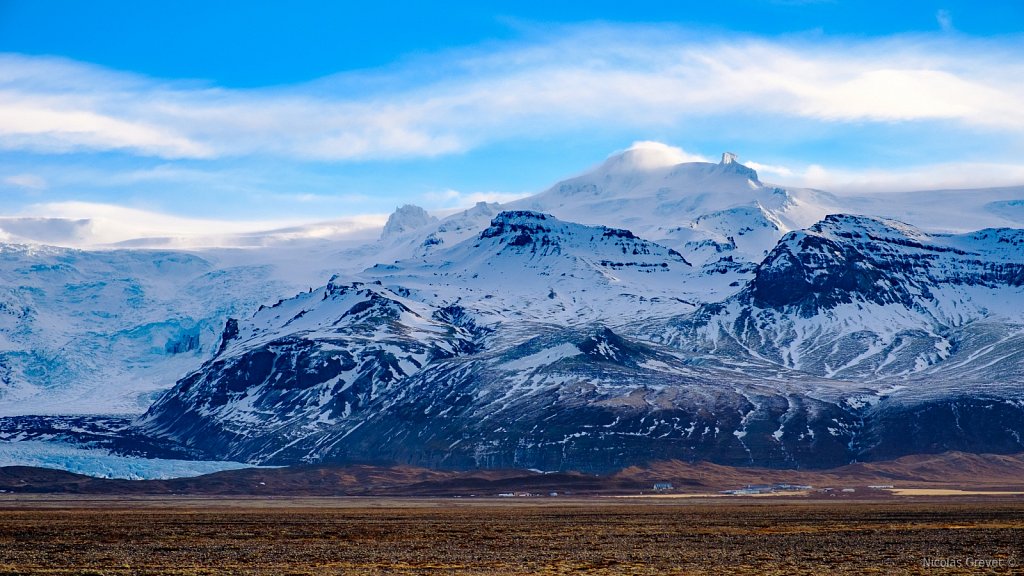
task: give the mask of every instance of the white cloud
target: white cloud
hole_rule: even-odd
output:
[[[709,159],[701,155],[689,153],[678,147],[655,141],[636,141],[628,148],[626,152],[640,152],[639,156],[652,167],[671,166],[682,163],[695,162],[708,162]]]
[[[475,192],[465,193],[451,189],[429,192],[422,195],[423,203],[430,209],[461,209],[470,207],[480,202],[495,203],[504,203],[513,201],[530,195],[530,193]]]
[[[944,32],[950,32],[955,30],[954,28],[952,16],[949,10],[941,9],[936,12],[936,20],[940,27]]]
[[[753,162],[744,163],[757,170],[761,179],[783,185],[816,188],[842,194],[899,192],[938,189],[969,189],[1020,185],[1024,180],[1024,165],[970,162],[958,162],[940,163],[896,169],[870,168],[860,169],[847,169],[839,167],[826,167],[814,164],[803,167],[769,166]]]
[[[123,223],[132,227],[149,230],[150,234],[183,233],[200,233],[214,229],[230,233],[246,232],[256,229],[267,229],[298,224],[298,221],[229,221],[185,218],[142,209],[126,207],[120,205],[73,201],[32,204],[22,210],[20,216],[77,220],[78,219],[101,220]]]
[[[572,133],[597,126],[664,130],[688,119],[738,116],[731,122],[749,122],[751,118],[791,118],[827,123],[938,121],[1012,135],[1024,130],[1024,61],[1016,41],[974,40],[956,36],[847,40],[813,38],[774,40],[737,36],[710,38],[671,28],[594,26],[561,29],[550,35],[483,51],[440,54],[366,76],[344,75],[286,88],[238,90],[164,82],[69,61],[13,55],[0,58],[0,148],[59,153],[81,150],[121,150],[140,155],[177,158],[266,155],[315,160],[352,160],[401,157],[425,157],[462,152],[494,141]],[[389,90],[356,89],[352,86],[386,86]]]
[[[306,193],[287,193],[283,194],[273,194],[269,195],[272,199],[303,204],[349,204],[366,203],[373,199],[371,196],[362,194],[328,194]]]
[[[13,94],[0,92],[0,146],[5,148],[57,153],[81,150],[113,150],[126,149],[144,154],[172,158],[186,157],[199,158],[212,156],[213,152],[209,147],[182,136],[166,126],[152,125],[143,121],[121,119],[81,108],[74,102],[61,102],[73,99],[43,98],[33,102],[25,102],[23,94]]]
[[[11,239],[77,247],[98,246],[140,239],[168,239],[168,246],[191,247],[230,246],[247,246],[260,241],[267,243],[307,238],[342,238],[379,230],[386,220],[386,215],[376,214],[352,216],[329,221],[311,223],[300,220],[273,220],[251,221],[187,218],[146,210],[110,204],[68,201],[36,204],[28,206],[17,215],[0,217],[0,237]]]
[[[461,193],[452,189],[444,189],[446,190],[428,192],[423,195],[424,200],[436,204],[446,204],[459,199],[463,196]]]
[[[786,166],[762,164],[757,162],[749,161],[743,161],[742,163],[758,172],[759,178],[763,178],[767,175],[779,176],[785,178],[790,178],[794,176],[794,171]]]
[[[46,189],[48,185],[47,181],[42,177],[34,174],[26,173],[22,173],[4,177],[2,182],[7,185],[31,191],[38,191]]]

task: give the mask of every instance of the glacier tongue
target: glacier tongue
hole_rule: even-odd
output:
[[[136,480],[149,479],[165,479],[198,476],[215,472],[245,468],[251,465],[237,462],[190,460],[130,457],[111,453],[105,450],[79,448],[74,446],[37,441],[26,441],[11,443],[0,443],[0,466],[30,466],[64,470],[74,473],[98,477]]]

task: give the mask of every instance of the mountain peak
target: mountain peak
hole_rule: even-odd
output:
[[[607,327],[602,326],[587,337],[577,346],[582,353],[596,360],[621,364],[625,364],[628,359],[635,359],[638,355],[638,349]]]
[[[509,225],[522,225],[535,226],[540,225],[539,223],[550,220],[556,220],[550,215],[542,212],[530,210],[503,210],[494,217],[491,222],[491,228],[499,227]]]
[[[492,220],[491,225],[480,234],[480,239],[507,237],[510,246],[519,246],[531,244],[537,236],[545,237],[553,229],[546,223],[551,217],[543,213],[532,211],[521,210],[519,211],[504,211],[500,213]]]
[[[841,214],[829,214],[822,220],[807,228],[808,233],[849,238],[853,234],[866,234],[881,238],[903,238],[907,241],[926,241],[930,236],[916,227],[897,220],[871,216],[839,213]]]
[[[390,215],[381,235],[381,239],[387,239],[396,237],[404,234],[407,232],[421,228],[427,225],[437,223],[439,219],[430,215],[421,207],[409,203],[398,208]]]
[[[501,237],[509,238],[509,244],[514,246],[532,243],[538,235],[553,235],[568,236],[583,230],[594,232],[600,231],[603,237],[619,238],[644,242],[629,230],[611,228],[603,226],[587,226],[575,223],[562,221],[548,214],[535,211],[523,210],[502,211],[492,220],[491,225],[480,234],[481,239]]]
[[[736,174],[744,177],[756,184],[760,183],[757,172],[753,169],[739,162],[737,154],[727,151],[722,153],[721,161],[712,168],[713,173],[724,174]]]

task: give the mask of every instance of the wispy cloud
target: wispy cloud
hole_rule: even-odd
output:
[[[423,203],[430,209],[456,209],[469,207],[481,202],[494,203],[492,202],[503,203],[510,202],[530,195],[530,193],[472,192],[466,193],[451,189],[429,192],[422,195]]]
[[[651,167],[662,166],[671,166],[676,164],[694,162],[707,162],[711,161],[705,156],[688,152],[679,147],[656,141],[637,141],[624,151],[614,153],[612,157],[623,158],[622,153],[626,153],[640,151],[644,153],[631,157],[632,162],[641,159],[645,163],[651,163]]]
[[[1024,165],[1018,164],[971,162],[948,162],[898,168],[877,168],[851,169],[839,167],[828,167],[815,164],[799,167],[772,166],[751,162],[745,163],[759,172],[760,179],[774,183],[792,186],[816,188],[839,193],[876,193],[944,189],[969,189],[1006,186],[1019,186],[1024,180]]]
[[[313,223],[300,220],[231,220],[182,217],[159,212],[103,203],[72,201],[39,203],[28,206],[18,214],[0,218],[0,238],[82,247],[102,245],[144,238],[168,238],[182,246],[229,246],[242,245],[240,238],[250,242],[257,236],[268,242],[301,238],[346,237],[380,229],[387,216],[379,214],[361,215]]]
[[[675,28],[589,26],[478,51],[448,52],[368,75],[341,75],[302,85],[271,89],[233,90],[193,83],[166,82],[50,58],[8,55],[0,59],[0,148],[49,153],[112,151],[166,158],[208,158],[255,155],[326,161],[435,156],[463,152],[495,141],[566,134],[594,125],[661,130],[689,119],[741,113],[745,118],[785,117],[830,124],[846,123],[936,121],[1011,135],[1024,130],[1024,64],[1017,41],[982,41],[952,36],[849,40],[695,36]],[[937,20],[953,25],[949,15],[940,11]]]
[[[950,32],[955,30],[951,13],[945,9],[941,9],[936,12],[936,19],[941,29],[945,32]]]
[[[28,173],[21,173],[8,176],[3,178],[2,182],[8,186],[31,191],[40,191],[46,189],[48,184],[46,180],[40,176]]]
[[[41,98],[37,101],[26,101],[23,94],[0,94],[0,146],[9,149],[20,149],[48,153],[60,153],[87,150],[126,150],[141,154],[171,158],[185,157],[200,158],[214,156],[213,150],[206,145],[186,137],[167,127],[139,119],[124,119],[86,109],[72,98]]]

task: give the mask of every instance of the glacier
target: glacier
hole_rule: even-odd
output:
[[[56,469],[95,477],[136,480],[163,479],[198,476],[220,471],[252,467],[247,464],[235,462],[162,459],[122,456],[105,450],[87,449],[64,444],[38,441],[0,442],[0,466],[29,466]]]

